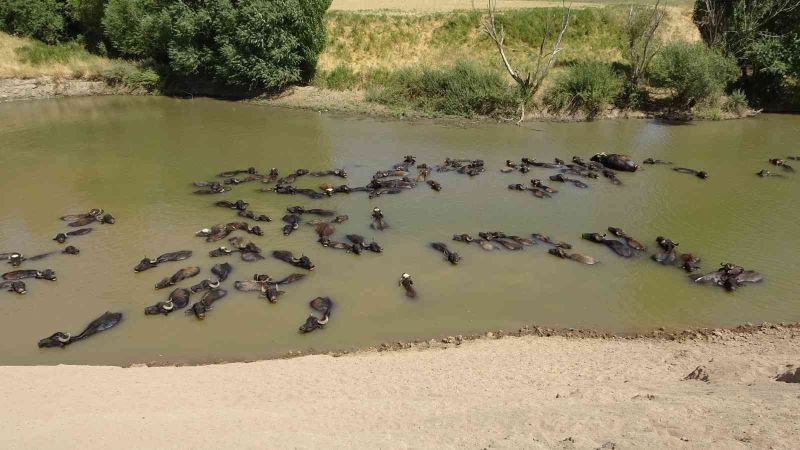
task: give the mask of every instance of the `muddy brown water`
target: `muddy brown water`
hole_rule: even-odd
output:
[[[119,221],[67,242],[81,248],[78,256],[57,255],[21,268],[53,268],[59,276],[56,282],[29,280],[27,296],[0,292],[0,364],[61,364],[198,363],[266,358],[292,351],[350,349],[391,341],[513,329],[529,324],[626,332],[663,327],[667,329],[800,320],[799,264],[800,174],[766,180],[753,175],[763,167],[780,173],[766,159],[800,153],[800,117],[766,115],[750,120],[675,125],[641,120],[567,124],[532,124],[522,128],[487,123],[467,127],[354,118],[209,100],[107,97],[0,104],[0,252],[17,251],[32,255],[61,247],[50,239],[66,227],[57,217],[99,206],[113,213]],[[261,184],[244,184],[221,196],[193,196],[191,181],[211,179],[219,171],[253,166],[280,170],[346,168],[350,185],[365,185],[376,170],[390,167],[408,153],[431,165],[450,158],[483,158],[488,172],[473,178],[454,173],[432,175],[445,189],[436,193],[424,185],[402,194],[369,200],[365,194],[340,195],[322,200],[255,192]],[[235,212],[211,206],[213,200],[242,198],[277,221],[264,225],[266,236],[251,239],[266,251],[285,249],[310,256],[318,268],[273,304],[232,288],[232,281],[250,279],[255,272],[281,277],[298,270],[272,258],[247,264],[236,257],[211,259],[206,253],[215,246],[193,236],[196,230],[217,223],[239,220]],[[499,173],[505,159],[588,156],[598,151],[623,151],[640,160],[650,156],[711,172],[705,181],[658,166],[620,176],[625,185],[616,187],[601,178],[582,191],[563,184],[555,198],[544,200],[506,189],[507,184],[547,177],[552,171],[534,169],[529,175]],[[645,256],[625,261],[601,246],[580,240],[580,233],[603,230],[613,224],[652,247],[657,234],[679,241],[680,249],[698,254],[708,272],[727,260],[765,273],[765,282],[730,293],[714,287],[692,285],[680,269],[657,265]],[[226,287],[230,292],[202,322],[178,312],[168,316],[143,316],[143,308],[165,298],[170,290],[154,291],[153,283],[187,265],[199,265],[207,276],[211,265],[226,260],[235,267]],[[386,252],[356,256],[320,247],[310,226],[284,238],[279,219],[290,204],[327,208],[350,216],[351,221],[337,227],[337,238],[356,232],[379,242]],[[601,259],[600,265],[588,266],[550,256],[542,244],[519,252],[489,252],[450,240],[454,233],[476,233],[482,230],[500,230],[519,235],[541,232],[574,244],[575,250]],[[36,341],[56,331],[77,332],[107,309],[125,314],[119,327],[63,349],[37,349]],[[309,299],[330,295],[336,305],[326,329],[302,336],[297,328],[310,313]],[[137,274],[131,269],[143,257],[183,249],[194,250],[193,258]],[[463,263],[453,267],[427,244],[442,240],[463,256]],[[392,228],[379,233],[368,228],[370,209],[381,206]],[[413,274],[420,297],[410,302],[396,283],[404,271]],[[297,184],[304,187],[341,180],[304,177]]]

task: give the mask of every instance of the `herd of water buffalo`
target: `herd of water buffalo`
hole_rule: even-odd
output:
[[[439,165],[416,164],[416,157],[406,156],[403,161],[375,174],[366,186],[354,187],[343,184],[322,183],[318,189],[297,188],[294,184],[302,176],[348,178],[344,169],[311,172],[302,168],[282,177],[275,167],[262,175],[254,168],[222,172],[216,180],[195,182],[196,194],[222,194],[243,183],[258,182],[266,185],[258,191],[286,195],[299,195],[314,199],[364,192],[371,198],[404,192],[422,183],[439,192],[443,185],[430,178],[433,173],[453,172],[473,177],[486,171],[483,160],[447,159]],[[576,156],[569,162],[557,158],[551,163],[523,157],[518,163],[507,159],[501,173],[528,173],[534,168],[555,170],[549,181],[570,184],[581,189],[590,187],[584,180],[604,178],[614,184],[622,184],[616,173],[638,171],[639,165],[626,155],[598,153],[588,161]],[[383,247],[357,234],[345,234],[346,241],[334,240],[335,225],[348,221],[349,217],[330,210],[292,206],[282,218],[282,232],[287,237],[304,224],[314,227],[320,246],[357,255],[367,252],[382,253]],[[204,319],[215,303],[226,297],[227,291],[222,288],[234,268],[226,262],[211,267],[211,277],[187,288],[174,288],[166,299],[144,309],[145,315],[167,315],[182,309],[200,319]],[[505,249],[515,251],[539,244],[547,245],[551,255],[589,265],[597,264],[598,260],[591,256],[569,252],[573,246],[540,233],[525,237],[494,231],[477,233],[476,237],[466,233],[454,235],[452,240],[466,244],[476,243],[485,251]],[[226,257],[238,252],[241,261],[250,262],[264,259],[261,248],[239,235],[228,237],[235,232],[263,236],[262,227],[241,221],[214,225],[200,230],[195,234],[211,244],[228,238],[226,246],[218,246],[208,251],[211,257]],[[720,268],[704,275],[689,275],[692,282],[715,285],[732,291],[743,285],[762,281],[762,275],[734,264],[723,263]],[[647,247],[618,227],[608,227],[611,238],[605,233],[591,232],[581,235],[585,240],[605,246],[621,258],[632,258],[647,251]],[[233,288],[245,292],[255,292],[274,304],[284,292],[280,288],[305,279],[305,273],[294,273],[279,279],[256,273],[251,280],[234,281]],[[39,341],[39,347],[62,347],[117,325],[122,319],[122,313],[107,312],[91,322],[81,333],[57,332]],[[62,245],[70,238],[86,235],[93,231],[89,224],[108,225],[116,223],[114,216],[100,209],[93,209],[85,213],[67,215],[59,218],[74,230],[57,234],[53,240]],[[691,273],[700,269],[700,258],[691,253],[677,253],[678,243],[660,236],[655,239],[658,251],[650,256],[656,263],[675,266]],[[24,279],[57,280],[54,270],[18,269],[2,274],[0,288],[20,295],[28,292]],[[298,329],[304,333],[323,328],[329,321],[334,303],[329,297],[316,297],[308,303],[313,312]],[[28,257],[19,252],[0,253],[0,258],[15,267],[59,254],[78,255],[80,250],[70,244],[62,249]],[[138,273],[167,263],[190,259],[192,251],[183,250],[165,253],[155,258],[144,258],[133,269]],[[251,210],[248,202],[221,200],[213,205],[234,210],[239,217],[265,223],[272,222],[271,217]],[[536,198],[549,198],[558,193],[557,189],[545,185],[541,179],[531,179],[530,185],[510,184],[509,190],[530,192]],[[296,268],[313,271],[315,264],[305,255],[296,256],[289,250],[274,250],[271,256]],[[198,275],[202,270],[196,266],[188,266],[156,283],[155,290],[171,287]],[[443,242],[432,242],[431,248],[441,253],[447,262],[457,265],[463,258]],[[391,228],[382,210],[373,208],[370,228],[381,231]],[[411,274],[403,273],[398,282],[409,298],[418,296]],[[706,171],[675,166],[674,172],[691,174],[703,179],[709,178]],[[768,161],[786,172],[795,172],[785,160],[776,158]],[[648,158],[642,164],[670,166],[671,162]],[[782,175],[762,170],[756,174],[762,177]],[[200,295],[199,299],[190,306],[192,295]],[[800,160],[800,156],[789,156],[790,160]],[[308,215],[317,218],[304,221]],[[416,177],[410,174],[416,168]]]

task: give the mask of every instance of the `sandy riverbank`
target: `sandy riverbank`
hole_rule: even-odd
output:
[[[69,366],[0,368],[0,397],[5,400],[0,415],[0,448],[10,448],[426,448],[794,448],[800,435],[800,385],[774,381],[791,364],[800,364],[800,332],[799,328],[767,327],[751,333],[724,332],[695,339],[607,339],[527,336],[477,340],[434,348],[381,352],[369,351],[338,357],[320,355],[285,360],[191,367],[130,368]],[[706,366],[709,382],[682,379],[700,365]]]

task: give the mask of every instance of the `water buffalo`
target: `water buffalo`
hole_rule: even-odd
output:
[[[57,332],[50,336],[42,339],[38,343],[38,348],[44,348],[58,347],[62,348],[70,344],[88,337],[95,334],[109,329],[117,325],[122,319],[122,313],[116,313],[106,312],[93,321],[79,334],[75,336],[67,332]]]

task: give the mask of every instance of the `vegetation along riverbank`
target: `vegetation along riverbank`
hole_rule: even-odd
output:
[[[526,118],[573,120],[613,117],[727,118],[751,115],[753,110],[792,111],[799,105],[800,41],[797,0],[770,0],[756,8],[743,1],[728,3],[711,0],[670,4],[587,2],[571,7],[549,2],[443,2],[440,8],[392,2],[363,4],[351,1],[288,2],[288,8],[262,1],[189,5],[181,1],[151,2],[144,0],[10,0],[0,7],[0,29],[21,38],[0,34],[0,99],[30,98],[52,94],[116,93],[161,93],[188,97],[198,95],[253,98],[276,105],[402,116],[490,118],[519,121]],[[61,85],[63,89],[41,89],[38,95],[21,88],[19,79],[37,79],[37,86]],[[102,81],[111,88],[75,89],[63,80]],[[250,20],[259,13],[267,20]],[[216,14],[226,20],[210,20]]]

